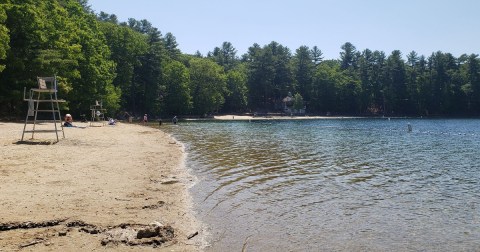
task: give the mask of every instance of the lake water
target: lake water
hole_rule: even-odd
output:
[[[320,120],[201,122],[182,122],[177,126],[161,126],[185,145],[188,153],[187,165],[200,180],[191,190],[199,219],[208,225],[210,246],[207,251],[336,251],[480,251],[480,119],[326,119]],[[408,123],[412,124],[413,132],[407,132]]]

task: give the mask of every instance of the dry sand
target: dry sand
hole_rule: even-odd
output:
[[[0,122],[0,251],[150,251],[197,251],[202,249],[202,238],[201,225],[194,217],[187,188],[194,183],[194,178],[185,170],[183,147],[168,135],[157,129],[137,125],[120,123],[115,126],[76,128],[65,128],[65,139],[61,139],[58,143],[48,145],[19,143],[24,124]],[[161,230],[167,233],[165,239],[160,237],[160,232],[154,233],[152,238],[135,238],[137,230]],[[36,142],[55,141],[55,133],[35,134]],[[170,239],[171,232],[170,225],[174,231],[174,238]],[[146,226],[156,221],[156,226]],[[29,141],[31,135],[26,135],[25,139]],[[200,234],[188,239],[198,231]],[[54,127],[47,124],[42,127]]]

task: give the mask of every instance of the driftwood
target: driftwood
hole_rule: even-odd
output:
[[[21,244],[20,243],[19,248],[24,248],[35,245],[39,243],[44,242],[44,239],[38,238],[34,240],[27,243]]]

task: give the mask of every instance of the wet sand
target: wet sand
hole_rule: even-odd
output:
[[[184,153],[183,146],[168,135],[159,130],[138,125],[118,123],[114,126],[91,127],[87,124],[75,123],[86,128],[65,128],[65,138],[54,144],[49,144],[55,141],[55,133],[44,133],[35,135],[35,140],[29,140],[30,134],[25,136],[26,143],[18,143],[22,135],[23,123],[0,123],[0,251],[96,251],[100,250],[115,251],[199,251],[203,247],[201,225],[194,217],[188,192],[188,188],[193,185],[195,178],[188,174],[184,166]],[[53,124],[40,126],[51,128]]]

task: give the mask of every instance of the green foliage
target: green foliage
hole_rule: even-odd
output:
[[[9,104],[3,108],[11,106],[15,108],[21,108],[23,103],[17,96],[24,87],[30,88],[35,84],[37,76],[46,76],[61,75],[59,86],[61,94],[65,95],[72,90],[73,79],[81,77],[78,69],[79,61],[83,56],[80,52],[82,46],[76,43],[77,35],[77,21],[71,20],[65,8],[56,1],[50,0],[40,2],[32,1],[11,1],[12,5],[5,12],[7,16],[5,24],[10,34],[10,40],[8,45],[10,49],[5,61],[7,67],[0,77],[0,90],[4,91],[8,96],[0,98],[0,103]]]
[[[132,107],[135,112],[137,107],[144,100],[139,98],[139,93],[144,95],[145,86],[138,83],[138,78],[133,77],[135,69],[141,66],[140,57],[147,52],[147,37],[126,26],[120,26],[111,22],[101,22],[100,25],[101,30],[105,36],[107,44],[111,52],[110,58],[116,63],[116,76],[113,81],[113,85],[123,91],[121,99],[123,102],[122,107]]]
[[[297,91],[305,95],[305,97],[308,101],[310,98],[310,94],[309,90],[312,90],[312,85],[313,73],[315,66],[313,58],[310,49],[306,46],[302,46],[297,49],[295,54],[292,60],[293,66],[293,70],[295,78],[295,86]]]
[[[224,110],[232,112],[245,112],[248,107],[248,102],[247,71],[244,65],[241,65],[227,72],[227,87],[228,91],[225,98],[225,103]]]
[[[223,66],[226,71],[233,69],[238,62],[238,60],[236,54],[237,52],[230,42],[223,42],[222,47],[223,48],[215,47],[214,51],[208,54],[207,57],[213,59],[218,65]]]
[[[355,67],[356,61],[356,49],[354,45],[349,42],[346,42],[345,44],[341,46],[342,52],[340,52],[341,68],[341,69],[345,70],[346,69]]]
[[[166,51],[167,51],[170,58],[177,60],[179,59],[181,53],[179,49],[177,48],[178,46],[178,44],[175,37],[172,33],[169,32],[165,34],[164,44],[165,44]]]
[[[36,76],[57,76],[60,96],[68,101],[65,107],[71,113],[88,113],[90,105],[96,100],[101,100],[112,116],[121,111],[127,111],[133,114],[192,114],[200,115],[221,112],[270,111],[282,111],[282,99],[289,93],[295,93],[295,109],[306,107],[308,113],[319,113],[369,115],[480,115],[480,60],[476,54],[462,55],[457,58],[449,53],[436,52],[427,57],[413,51],[404,56],[397,49],[387,56],[384,52],[365,49],[359,52],[354,45],[348,42],[341,46],[339,60],[324,60],[318,47],[301,46],[292,54],[290,49],[274,41],[263,46],[254,43],[240,59],[231,42],[225,42],[204,57],[198,52],[193,55],[182,54],[173,33],[166,33],[164,37],[149,21],[130,19],[120,24],[115,14],[100,13],[95,15],[86,0],[3,0],[0,6],[0,115],[24,115],[26,106],[22,99],[23,87],[30,88],[36,86]]]
[[[322,51],[316,46],[314,46],[311,51],[311,55],[313,63],[314,63],[316,67],[323,59],[322,55],[323,55]]]
[[[10,38],[8,32],[8,30],[5,24],[7,18],[6,11],[7,5],[5,4],[0,4],[0,73],[5,69],[5,65],[3,62],[7,55],[7,51],[9,50],[9,42]]]
[[[190,86],[189,88],[190,79],[188,69],[181,63],[177,61],[172,61],[166,65],[164,70],[165,76],[166,89],[165,96],[165,103],[166,110],[169,115],[182,115],[189,114],[192,107],[192,98],[190,94]]]
[[[338,61],[323,61],[317,68],[313,80],[313,84],[311,92],[312,99],[310,104],[309,109],[320,112],[324,113],[328,112],[332,112],[336,110],[335,102],[336,92],[336,88],[342,76],[342,74]]]
[[[404,62],[401,57],[401,52],[397,50],[394,50],[387,60],[386,71],[387,81],[386,85],[383,90],[385,92],[386,106],[389,110],[387,111],[390,113],[398,113],[403,114],[406,102],[408,101],[406,85],[406,75]]]
[[[275,42],[272,42],[262,48],[257,44],[250,47],[248,53],[244,57],[244,59],[247,63],[248,75],[249,73],[248,86],[250,91],[249,96],[249,103],[253,109],[274,109],[276,104],[280,103],[284,96],[291,90],[295,89],[293,82],[293,73],[291,65],[291,53],[289,49]]]
[[[190,87],[193,99],[193,110],[195,114],[202,115],[217,112],[220,110],[225,101],[225,94],[227,93],[226,80],[226,76],[223,68],[211,60],[209,59],[192,58],[189,62],[190,68],[189,67],[190,77]]]
[[[67,17],[74,30],[73,34],[75,35],[70,43],[79,45],[81,49],[81,55],[78,60],[78,70],[80,74],[80,78],[73,79],[73,89],[66,98],[71,102],[71,109],[79,113],[83,113],[88,112],[89,105],[94,103],[95,100],[103,100],[103,105],[108,109],[109,113],[114,113],[119,106],[119,90],[113,87],[112,82],[115,76],[115,63],[110,60],[110,50],[106,43],[105,37],[101,30],[96,18],[93,14],[86,12],[84,8],[75,0],[64,0],[62,5],[68,13]]]
[[[148,46],[148,51],[140,59],[141,65],[137,71],[138,75],[142,77],[138,79],[145,86],[144,111],[151,114],[159,114],[162,110],[162,105],[163,93],[165,90],[165,84],[162,77],[163,75],[163,67],[169,60],[168,56],[166,52],[160,32],[156,28],[151,28],[146,31]]]
[[[304,108],[304,101],[302,96],[298,93],[296,93],[293,98],[293,107],[295,110],[299,110]]]
[[[467,65],[466,70],[466,83],[463,89],[468,98],[468,110],[476,111],[480,110],[480,63],[477,54],[472,54],[468,56],[466,64]]]
[[[102,99],[104,104],[106,104],[106,108],[109,110],[111,115],[115,115],[115,112],[119,110],[120,108],[120,104],[119,102],[121,98],[121,89],[112,85],[107,85],[105,88],[105,94]]]

